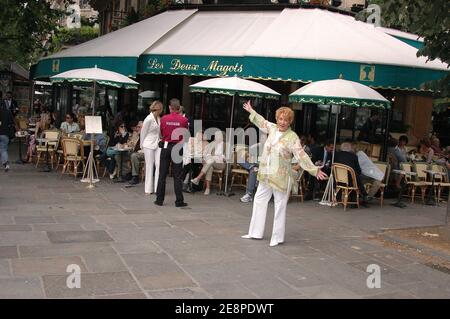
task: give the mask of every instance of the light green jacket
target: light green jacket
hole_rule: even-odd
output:
[[[300,165],[302,169],[306,170],[311,175],[316,176],[319,167],[314,165],[309,157],[301,145],[300,140],[297,134],[289,128],[288,130],[282,133],[281,137],[277,140],[277,125],[266,120],[254,110],[250,113],[249,120],[253,123],[261,130],[268,134],[268,137],[263,150],[259,165],[258,180],[281,192],[287,192],[289,187],[295,183],[296,179],[292,171],[292,158],[294,157]]]

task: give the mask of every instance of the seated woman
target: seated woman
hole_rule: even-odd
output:
[[[206,150],[208,143],[203,137],[203,133],[204,132],[200,131],[196,133],[195,137],[190,137],[188,143],[184,144],[183,155],[183,176],[185,176],[183,184],[183,191],[187,192],[191,192],[193,191],[192,187],[189,182],[193,174],[197,174],[200,170],[201,165],[203,161],[203,154]]]
[[[214,141],[213,141],[207,145],[204,156],[203,167],[199,175],[195,178],[190,180],[193,184],[198,185],[201,179],[201,178],[205,177],[206,187],[204,194],[209,196],[210,192],[210,187],[212,178],[212,174],[214,169],[219,169],[223,170],[225,167],[225,146],[224,139],[222,131],[216,131]]]
[[[418,150],[419,155],[422,156],[423,160],[426,161],[427,164],[430,164],[432,162],[434,154],[434,151],[432,147],[431,146],[431,142],[429,138],[424,138],[420,140]]]
[[[34,153],[36,145],[36,139],[39,138],[42,133],[46,130],[48,130],[54,128],[53,125],[53,120],[50,113],[44,112],[46,113],[41,113],[39,122],[36,122],[34,134],[30,135],[28,141],[27,151],[26,158],[25,160],[29,163],[33,162],[32,161],[32,157]]]
[[[116,125],[115,131],[111,134],[110,139],[109,146],[107,150],[107,154],[110,158],[109,164],[107,166],[108,171],[110,175],[110,179],[114,179],[115,175],[116,162],[115,158],[119,153],[115,147],[121,147],[126,144],[129,138],[129,134],[126,130],[124,122],[118,121]],[[121,177],[121,172],[118,172],[117,176]]]
[[[67,113],[65,118],[66,120],[65,122],[61,123],[61,127],[60,128],[64,135],[65,134],[66,134],[78,132],[80,131],[80,128],[77,122],[76,123],[75,115],[72,113]]]

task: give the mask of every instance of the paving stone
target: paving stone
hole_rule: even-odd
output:
[[[255,294],[259,297],[265,299],[280,298],[284,298],[290,296],[297,295],[298,291],[289,285],[285,282],[275,277],[267,277],[263,280],[242,280],[242,284],[249,289]]]
[[[305,287],[297,289],[297,291],[308,298],[315,299],[361,299],[361,296],[350,291],[340,286],[334,284],[332,285],[322,285],[310,287]]]
[[[90,272],[98,273],[99,272],[114,272],[127,271],[126,267],[120,258],[116,253],[105,253],[107,254],[92,253],[94,254],[88,253],[83,254],[83,258],[86,262],[86,264]]]
[[[48,224],[55,223],[55,221],[52,217],[42,216],[18,216],[14,217],[16,224]]]
[[[371,297],[364,297],[367,299],[417,299],[417,297],[416,297],[410,293],[402,291],[397,291],[395,292],[382,294],[370,296]]]
[[[115,252],[109,243],[73,243],[69,244],[63,244],[41,245],[19,246],[20,257],[40,257],[63,256],[79,256],[85,254],[93,253],[102,254],[113,253]]]
[[[74,264],[78,265],[80,268],[82,273],[87,272],[87,269],[83,261],[80,257],[46,257],[44,258],[25,258],[15,259],[11,260],[12,270],[14,275],[17,276],[38,275],[51,274],[67,274],[67,266]]]
[[[412,264],[414,262],[413,260],[395,253],[388,251],[384,251],[382,252],[378,252],[368,253],[365,255],[369,256],[386,264],[393,267],[400,266],[408,264]]]
[[[141,291],[132,277],[128,272],[112,272],[108,273],[82,274],[81,279],[81,287],[79,288],[69,289],[66,284],[67,276],[53,275],[46,275],[42,277],[44,286],[45,293],[48,298],[72,298],[77,297],[100,296],[118,294],[140,293]]]
[[[156,239],[164,240],[165,239],[176,238],[180,240],[186,239],[191,237],[193,237],[183,230],[174,228],[166,227],[154,227],[150,230],[146,229],[115,229],[107,231],[116,242],[137,242]]]
[[[5,216],[4,212],[2,210],[0,217],[0,224],[3,225],[10,225],[14,223],[12,217],[10,216]],[[12,216],[12,214],[15,212],[10,212]]]
[[[104,231],[101,230],[97,231],[52,231],[48,232],[48,237],[52,243],[68,243],[91,242],[108,242],[114,240]]]
[[[17,258],[18,256],[17,246],[0,246],[0,259],[5,258]]]
[[[222,250],[224,249],[210,248],[203,248],[205,249],[179,250],[175,251],[171,253],[171,254],[175,260],[184,265],[194,265],[214,263],[223,262],[244,262],[249,259],[243,254],[236,250],[232,249]]]
[[[419,282],[421,283],[412,283],[399,286],[404,290],[416,297],[420,298],[429,299],[450,299],[450,291],[447,285],[443,287],[434,286],[427,283]]]
[[[11,275],[10,268],[8,260],[4,259],[0,259],[0,278],[3,277],[7,277]]]
[[[203,289],[197,288],[182,288],[178,289],[161,290],[153,291],[147,291],[148,295],[152,298],[157,299],[207,299],[209,298],[207,294]]]
[[[115,294],[99,296],[93,296],[93,299],[147,299],[147,296],[143,293],[131,293],[127,294]]]
[[[164,253],[160,253],[135,254],[126,254],[122,255],[126,263],[137,278],[142,286],[147,290],[193,287],[197,286],[185,272],[181,269]]]
[[[77,224],[34,224],[36,225],[32,225],[33,230],[36,231],[79,231],[84,229],[79,225]]]
[[[32,230],[31,226],[27,225],[0,225],[0,232],[3,231],[30,231]]]
[[[113,243],[112,246],[116,249],[118,253],[122,254],[139,253],[143,253],[160,252],[160,248],[157,246],[151,241],[142,241],[142,242],[120,243]]]
[[[220,283],[208,284],[202,285],[206,292],[214,298],[217,299],[254,299],[259,297],[241,283],[237,282],[231,282],[229,283]]]
[[[40,299],[45,297],[44,293],[41,287],[41,282],[39,278],[29,277],[17,277],[13,278],[0,278],[0,299]]]
[[[23,245],[31,245],[48,244],[49,240],[46,233],[41,231],[14,232],[8,231],[0,232],[0,246]]]

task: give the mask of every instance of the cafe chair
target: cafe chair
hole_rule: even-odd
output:
[[[45,155],[47,151],[48,150],[51,166],[53,170],[53,165],[55,161],[56,155],[57,150],[59,145],[60,132],[58,131],[50,130],[46,130],[41,134],[41,138],[51,139],[56,141],[51,141],[42,143],[38,143],[36,146],[36,168],[37,168],[42,157],[43,156],[47,156]]]
[[[248,149],[246,145],[235,145],[235,151],[233,155],[233,162],[231,170],[231,183],[230,190],[234,186],[240,186],[245,188],[247,187],[247,183],[249,172],[245,169],[239,166],[238,162],[241,162],[247,159]],[[235,184],[235,180],[239,180],[239,184]]]
[[[421,191],[421,198],[423,203],[425,202],[425,198],[426,190],[432,183],[426,182],[426,173],[422,171],[427,168],[427,164],[418,164],[420,165],[414,164],[414,171],[412,165],[408,163],[400,163],[400,169],[408,173],[411,172],[416,172],[415,181],[409,174],[405,175],[405,180],[408,188],[407,197],[411,197],[411,203],[413,203],[416,195],[416,190],[418,187]],[[417,170],[421,171],[419,176]]]
[[[356,204],[359,209],[359,201],[360,193],[357,182],[356,177],[355,171],[350,167],[346,165],[336,163],[332,165],[333,175],[335,179],[335,196],[336,204],[343,204],[345,212],[348,204]],[[349,198],[352,193],[355,193],[356,197],[356,201],[353,202],[349,201]],[[341,193],[341,199],[339,202],[338,197],[339,193]]]
[[[78,173],[82,173],[85,166],[85,160],[83,143],[81,140],[73,138],[66,138],[62,140],[64,156],[64,162],[62,170],[61,175],[65,174],[73,174],[75,178],[78,176]],[[78,168],[81,164],[81,170],[78,172]],[[69,171],[72,166],[72,172]],[[67,173],[66,173],[66,169],[68,169]]]
[[[442,190],[446,190],[444,189],[450,190],[450,183],[448,177],[448,171],[446,167],[441,165],[433,164],[431,167],[432,171],[439,172],[443,175],[436,175],[435,178],[435,185],[437,188],[437,201],[438,203],[442,200],[441,199]],[[435,191],[435,195],[436,197],[436,193]]]
[[[294,187],[292,188],[290,197],[295,198],[300,198],[300,200],[303,204],[304,200],[304,194],[303,190],[305,187],[304,171],[305,170],[301,169],[296,174],[296,178]]]

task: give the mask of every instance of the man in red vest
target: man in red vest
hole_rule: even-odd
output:
[[[182,180],[183,174],[182,165],[182,161],[174,161],[171,155],[173,146],[183,142],[183,136],[176,134],[172,136],[173,131],[179,128],[183,128],[187,130],[189,126],[188,119],[180,114],[180,101],[177,99],[171,99],[169,107],[170,114],[163,116],[160,122],[161,140],[158,145],[161,149],[160,160],[160,168],[157,189],[157,196],[155,204],[161,206],[163,205],[165,194],[166,179],[169,169],[170,162],[172,165],[172,171],[174,182],[174,189],[176,197],[175,206],[178,207],[183,207],[188,205],[184,201],[182,189]],[[180,152],[182,152],[182,147],[180,147]]]

